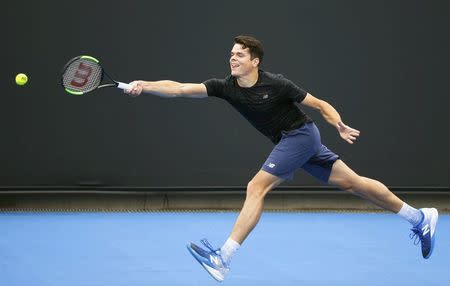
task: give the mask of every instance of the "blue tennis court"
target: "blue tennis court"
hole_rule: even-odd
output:
[[[226,238],[237,215],[233,212],[196,212],[192,213],[176,212],[133,213],[6,213],[0,214],[0,285],[17,286],[29,285],[35,286],[126,285],[130,286],[151,285],[214,285],[218,283],[211,278],[186,250],[185,243],[206,237],[215,246],[221,245]],[[415,246],[409,238],[409,224],[395,215],[388,214],[334,213],[290,213],[266,212],[258,225],[232,261],[230,276],[222,283],[229,285],[347,285],[446,285],[450,279],[448,258],[450,254],[450,215],[441,215],[438,225],[436,247],[432,257],[427,261],[421,257],[420,246]]]

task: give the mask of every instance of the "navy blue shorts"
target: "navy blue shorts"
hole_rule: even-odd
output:
[[[297,129],[289,131],[283,131],[281,140],[274,148],[261,169],[280,178],[287,180],[292,180],[295,171],[301,168],[316,178],[323,182],[328,182],[332,167],[334,163],[339,157],[322,144],[319,131],[314,123],[306,123]]]

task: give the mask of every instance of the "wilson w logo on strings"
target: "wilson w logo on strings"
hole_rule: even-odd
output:
[[[88,65],[87,65],[82,62],[81,61],[76,72],[73,79],[70,84],[73,86],[78,87],[83,87],[88,81],[89,77],[92,73],[92,68]]]

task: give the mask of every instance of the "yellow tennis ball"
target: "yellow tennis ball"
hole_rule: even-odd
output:
[[[21,86],[26,84],[28,80],[28,76],[27,75],[23,73],[20,73],[16,75],[15,80],[17,85],[21,85]]]

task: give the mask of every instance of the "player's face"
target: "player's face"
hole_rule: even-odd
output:
[[[231,75],[238,77],[241,76],[245,76],[258,67],[259,60],[258,58],[252,59],[248,48],[243,49],[241,44],[235,44],[232,49],[230,55],[230,61]]]

